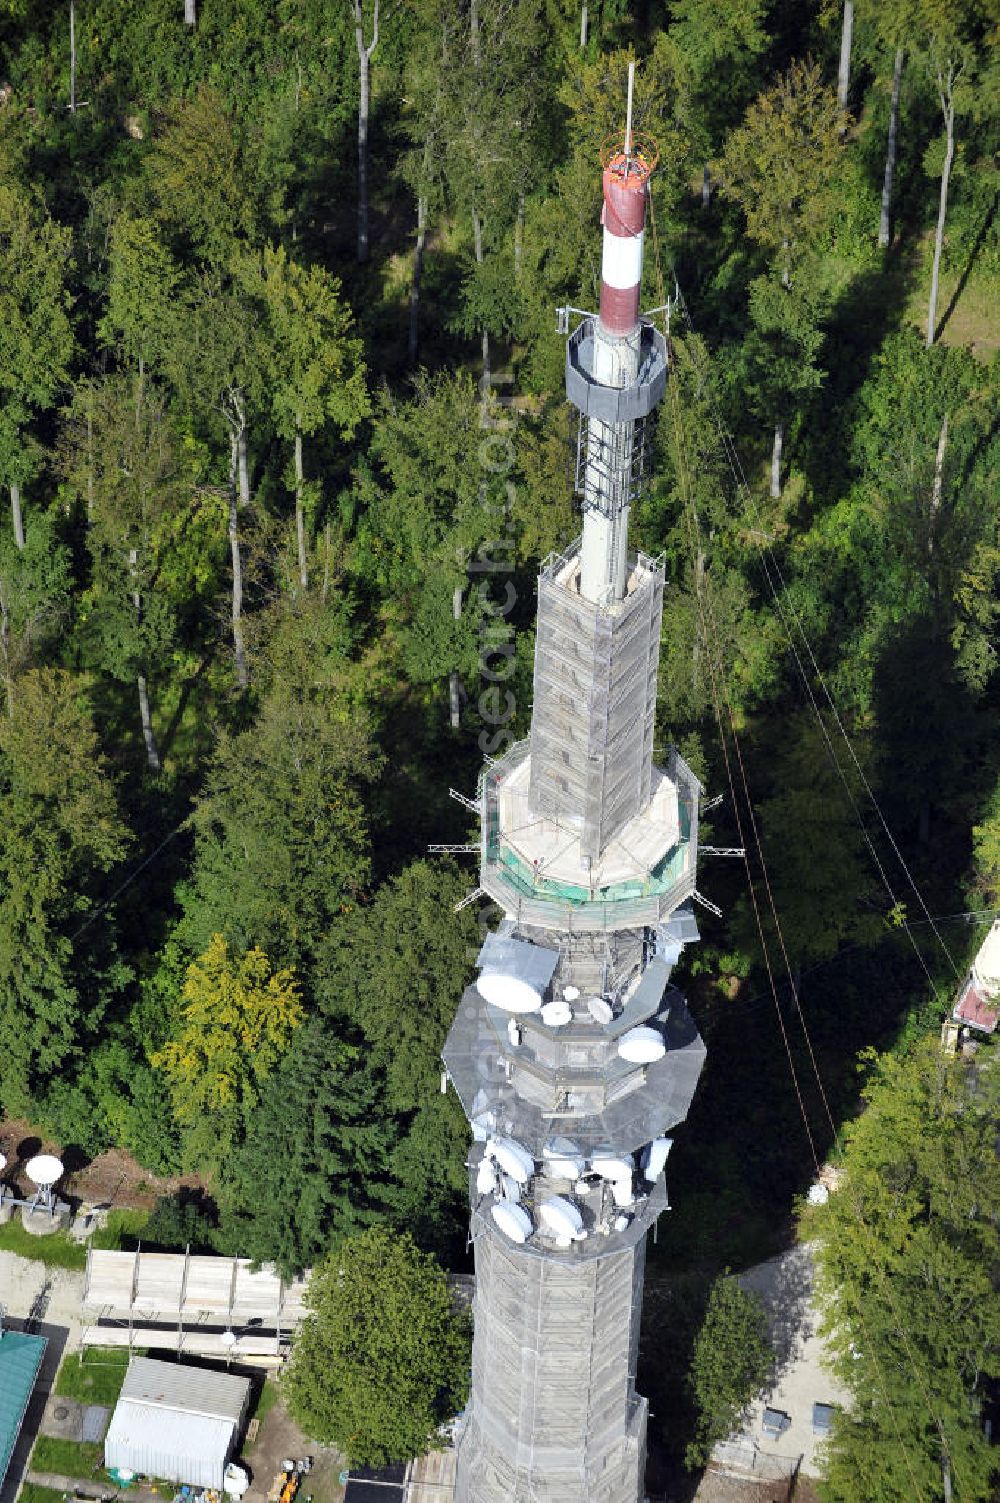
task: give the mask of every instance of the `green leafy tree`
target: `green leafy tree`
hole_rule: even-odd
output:
[[[394,1119],[386,1113],[380,1077],[369,1068],[365,1049],[345,1041],[335,1024],[314,1016],[297,1032],[283,1060],[268,1081],[249,1124],[245,1141],[224,1165],[220,1190],[222,1215],[220,1235],[226,1246],[246,1257],[274,1262],[289,1279],[320,1261],[347,1238],[384,1213],[390,1181],[389,1152],[396,1130]]]
[[[351,1463],[377,1465],[418,1455],[440,1443],[437,1429],[463,1407],[467,1395],[470,1342],[468,1317],[455,1311],[444,1273],[433,1257],[420,1252],[409,1237],[370,1229],[352,1239],[312,1272],[307,1300],[312,1310],[297,1332],[282,1385],[291,1413],[307,1432],[325,1444],[336,1444]]]
[[[763,1388],[774,1361],[774,1352],[768,1333],[766,1316],[758,1297],[743,1289],[736,1278],[728,1274],[718,1277],[711,1287],[701,1328],[694,1345],[688,1381],[696,1411],[695,1438],[688,1446],[684,1457],[689,1468],[705,1466],[716,1443],[727,1438],[735,1431],[745,1410]]]
[[[315,435],[328,424],[335,426],[343,437],[350,437],[370,409],[360,340],[352,333],[351,311],[342,302],[339,282],[320,267],[305,267],[290,259],[283,248],[266,248],[263,257],[261,293],[267,316],[267,342],[270,353],[271,404],[275,427],[282,438],[293,441],[296,536],[300,587],[308,588],[306,529],[306,486],[303,457],[303,439]]]
[[[181,933],[190,954],[205,948],[214,932],[223,932],[238,951],[260,943],[276,961],[306,966],[337,915],[352,907],[367,880],[370,860],[367,824],[357,785],[377,771],[379,763],[361,715],[349,715],[336,696],[307,698],[282,687],[270,694],[255,725],[245,731],[220,737],[204,790],[191,816],[197,837],[192,875],[184,891]]]
[[[159,772],[161,764],[150,705],[148,674],[161,665],[175,641],[176,626],[174,604],[163,586],[163,561],[176,535],[176,524],[190,495],[189,477],[184,474],[177,440],[162,394],[141,375],[83,384],[76,393],[64,429],[65,471],[86,505],[89,522],[87,540],[93,566],[93,581],[86,600],[87,635],[96,640],[96,658],[117,680],[136,683],[140,718],[149,770]]]
[[[0,1063],[0,1096],[7,1111],[26,1111],[37,1084],[77,1062],[95,1037],[106,1008],[126,978],[111,943],[107,913],[102,911],[103,877],[125,854],[129,840],[117,809],[114,789],[89,715],[80,702],[79,686],[68,673],[52,669],[32,669],[21,676],[10,714],[0,718],[0,782],[5,810],[0,836],[0,1014],[5,1044]],[[79,944],[81,929],[87,928],[87,943]]]
[[[769,42],[764,26],[765,6],[762,0],[724,0],[708,9],[697,0],[678,0],[673,6],[670,33],[691,75],[689,85],[693,128],[704,159],[702,198],[705,208],[710,201],[711,183],[709,160],[719,150],[724,135],[736,122],[753,93],[758,60]]]
[[[38,511],[28,521],[23,550],[9,533],[0,534],[0,659],[6,693],[8,714],[12,711],[16,680],[35,660],[40,653],[57,639],[60,628],[69,616],[71,597],[71,575],[68,549],[59,540],[51,518]]]
[[[819,382],[814,362],[822,339],[817,325],[821,311],[819,265],[814,253],[817,236],[828,222],[834,202],[832,191],[840,159],[846,118],[833,91],[823,84],[818,64],[795,61],[784,75],[749,107],[740,127],[729,135],[716,168],[724,194],[736,201],[745,214],[748,236],[764,249],[771,263],[771,277],[752,286],[751,314],[759,339],[756,355],[763,368],[765,393],[771,402],[783,390],[787,399]],[[772,449],[771,496],[780,496],[780,466],[786,419],[778,412]]]
[[[181,1025],[179,1034],[149,1056],[151,1065],[162,1072],[171,1097],[174,1115],[185,1137],[185,1158],[190,1165],[219,1167],[240,1137],[258,1104],[263,1084],[276,1066],[303,1017],[298,983],[291,969],[273,970],[266,954],[257,947],[232,956],[222,935],[214,934],[204,954],[189,966],[181,996]]]
[[[173,306],[181,287],[181,271],[163,240],[161,229],[153,220],[122,213],[112,222],[110,239],[106,311],[98,325],[98,332],[103,344],[121,351],[140,374],[161,362],[168,343],[175,315]]]
[[[0,179],[0,480],[9,487],[15,539],[19,549],[25,546],[20,490],[34,471],[36,455],[26,440],[26,427],[35,413],[49,409],[67,378],[75,344],[68,314],[70,299],[66,280],[72,239],[71,230],[56,223],[27,190]]]
[[[1000,1099],[994,1047],[984,1047],[974,1063],[942,1057],[936,1032],[906,1053],[880,1058],[864,1091],[866,1108],[850,1128],[842,1165],[843,1181],[815,1222],[826,1332],[836,1371],[854,1396],[849,1412],[838,1416],[828,1448],[823,1496],[832,1503],[909,1503],[915,1496],[953,1496],[981,1503],[995,1496],[996,1458],[983,1430],[982,1413],[990,1382],[1000,1372],[1000,1312],[992,1279],[1000,1249],[1000,1161],[993,1150]]]

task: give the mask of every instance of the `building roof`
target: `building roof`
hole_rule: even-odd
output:
[[[168,1409],[180,1411],[186,1415],[198,1415],[239,1423],[243,1414],[250,1386],[250,1380],[233,1374],[181,1364],[136,1357],[130,1362],[119,1399],[154,1409]]]
[[[11,1330],[3,1330],[0,1334],[0,1485],[4,1479],[19,1435],[25,1412],[39,1372],[47,1343],[46,1338],[34,1336]]]
[[[983,991],[976,986],[974,979],[971,975],[964,984],[953,1012],[954,1019],[978,1030],[989,1033],[994,1033],[1000,1020],[1000,1003],[987,997]]]

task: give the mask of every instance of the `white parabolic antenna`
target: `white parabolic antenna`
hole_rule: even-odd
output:
[[[539,1207],[539,1217],[544,1226],[556,1237],[571,1240],[581,1237],[584,1231],[582,1217],[578,1207],[565,1197],[557,1196],[544,1200]]]
[[[236,1344],[238,1338],[232,1330],[226,1330],[220,1334],[220,1342],[223,1346],[231,1348]]]
[[[551,1027],[560,1027],[570,1023],[573,1017],[572,1010],[569,1004],[562,1000],[554,1000],[541,1007],[541,1017],[544,1024]]]
[[[5,1168],[7,1163],[6,1156],[2,1153],[0,1153],[0,1173],[2,1173]]]
[[[647,1026],[641,1026],[629,1030],[620,1040],[618,1046],[619,1056],[631,1062],[640,1063],[651,1063],[663,1057],[667,1051],[662,1037],[657,1030]]]
[[[41,1154],[32,1158],[25,1167],[25,1172],[33,1184],[43,1189],[48,1189],[58,1181],[64,1172],[63,1162],[55,1156],[50,1154]]]
[[[596,996],[589,999],[588,1004],[588,1009],[592,1018],[600,1024],[606,1024],[611,1022],[614,1014],[611,1006],[604,998]]]
[[[542,1006],[541,995],[529,983],[515,976],[498,972],[485,972],[478,977],[477,986],[487,1003],[513,1013],[536,1013]]]
[[[503,1171],[520,1184],[527,1184],[535,1172],[535,1160],[528,1150],[511,1138],[504,1137],[490,1139],[487,1144],[486,1155],[493,1158]]]
[[[495,1223],[515,1243],[525,1243],[533,1230],[533,1224],[530,1216],[522,1206],[515,1204],[500,1202],[491,1206],[491,1213]]]

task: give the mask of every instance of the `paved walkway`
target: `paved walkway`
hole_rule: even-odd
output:
[[[85,1481],[77,1478],[70,1478],[57,1474],[30,1469],[26,1475],[26,1480],[37,1485],[54,1490],[71,1497],[105,1500],[118,1499],[132,1503],[164,1503],[164,1493],[141,1487],[131,1487],[126,1492],[116,1491],[112,1484],[98,1480]]]

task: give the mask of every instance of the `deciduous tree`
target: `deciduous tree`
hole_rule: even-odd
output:
[[[307,1299],[311,1311],[296,1334],[283,1385],[291,1412],[306,1431],[324,1444],[336,1444],[351,1463],[378,1465],[419,1455],[438,1443],[438,1427],[462,1409],[467,1393],[470,1346],[468,1317],[455,1310],[444,1273],[432,1256],[420,1252],[408,1236],[371,1229],[351,1239],[312,1272]]]

